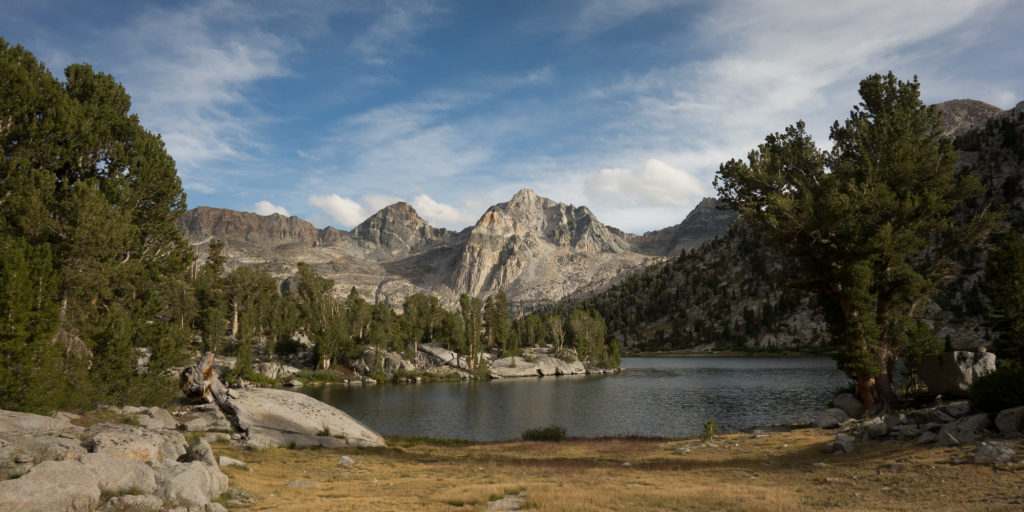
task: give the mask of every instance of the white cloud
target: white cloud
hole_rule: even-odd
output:
[[[621,168],[607,168],[585,179],[583,186],[588,199],[609,203],[618,206],[679,206],[692,203],[695,197],[699,197],[705,193],[705,187],[697,177],[685,171],[671,166],[657,159],[649,159],[641,171]]]
[[[287,217],[291,215],[286,208],[274,204],[265,200],[254,203],[252,211],[260,215],[267,216],[276,213]]]
[[[343,227],[351,227],[356,225],[363,221],[367,216],[365,209],[358,203],[350,199],[341,197],[336,194],[319,196],[317,195],[311,195],[308,200],[308,203],[319,208],[329,215]]]
[[[475,222],[476,218],[473,214],[461,211],[450,205],[438,202],[431,198],[425,194],[421,194],[414,197],[411,203],[415,210],[425,219],[433,225],[456,229],[462,228]]]

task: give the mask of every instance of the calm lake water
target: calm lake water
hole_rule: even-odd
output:
[[[698,435],[707,419],[713,419],[722,432],[796,420],[825,408],[835,389],[849,384],[832,359],[816,357],[673,357],[669,358],[624,358],[622,372],[618,375],[529,378],[476,382],[354,386],[305,387],[300,391],[337,407],[384,435],[422,436],[486,441],[517,439],[525,429],[555,425],[566,428],[570,437],[595,437],[625,435],[680,437]]]

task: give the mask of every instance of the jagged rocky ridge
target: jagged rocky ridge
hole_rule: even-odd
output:
[[[828,333],[810,294],[784,286],[787,262],[741,222],[733,224],[727,235],[662,264],[652,265],[600,293],[562,306],[597,308],[608,323],[609,333],[633,350],[722,349],[752,350],[773,349],[817,350],[828,343]],[[960,172],[975,174],[988,189],[987,196],[965,206],[971,210],[1006,207],[1008,223],[1015,229],[1024,230],[1024,102],[1007,111],[972,100],[956,100],[936,105],[943,114],[947,134],[957,133],[955,144],[960,156]],[[988,345],[990,336],[982,320],[990,308],[977,284],[982,280],[986,251],[981,248],[958,255],[964,271],[956,280],[943,284],[934,304],[929,307],[929,315],[938,337],[957,347]]]
[[[704,200],[681,224],[639,236],[602,224],[588,208],[555,202],[524,188],[509,201],[490,207],[475,225],[458,232],[432,227],[409,205],[401,202],[388,206],[348,232],[329,227],[320,230],[298,217],[270,216],[205,207],[189,210],[179,221],[179,227],[202,257],[213,237],[225,242],[229,268],[245,265],[261,266],[282,281],[294,274],[299,260],[308,263],[320,274],[335,281],[337,293],[346,293],[353,286],[366,298],[400,307],[405,296],[419,292],[438,296],[451,307],[462,292],[481,297],[504,289],[516,311],[533,311],[568,297],[586,295],[600,290],[629,273],[724,233],[735,215],[714,209],[714,199]]]

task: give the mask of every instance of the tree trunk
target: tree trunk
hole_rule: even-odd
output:
[[[872,411],[875,405],[875,379],[864,375],[857,375],[857,395],[864,405],[865,411]]]
[[[238,302],[232,302],[232,307],[233,311],[232,320],[231,335],[232,339],[237,339],[238,327],[238,314],[239,307]]]

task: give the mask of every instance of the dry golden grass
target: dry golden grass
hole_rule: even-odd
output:
[[[720,437],[712,448],[693,440],[670,442],[632,439],[572,440],[563,443],[515,442],[444,446],[396,440],[386,449],[302,450],[273,449],[250,453],[227,445],[214,446],[215,451],[250,463],[254,472],[225,468],[235,486],[258,500],[247,510],[302,511],[336,510],[381,511],[436,511],[483,510],[488,502],[511,494],[526,493],[526,508],[545,511],[631,511],[654,510],[698,511],[883,510],[1021,510],[1024,506],[1024,475],[1018,467],[1010,470],[970,464],[953,464],[952,460],[968,458],[973,449],[923,447],[892,443],[859,443],[854,454],[826,455],[822,447],[832,436],[823,431],[808,429],[756,438],[739,433]],[[349,454],[358,464],[339,467],[340,456]],[[689,448],[689,453],[676,453],[678,448]]]

